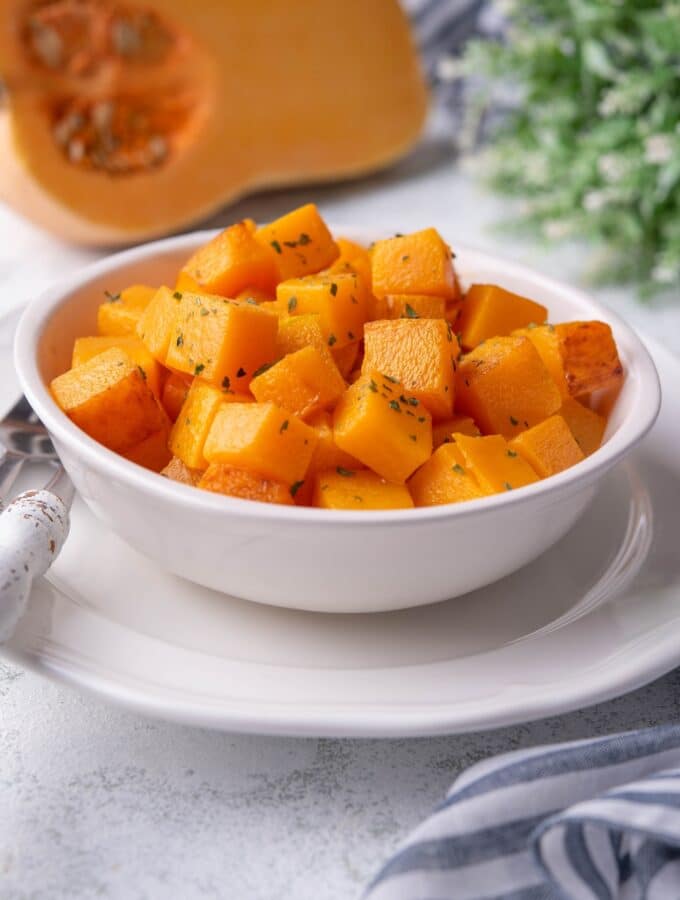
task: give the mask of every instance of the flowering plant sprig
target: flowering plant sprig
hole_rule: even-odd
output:
[[[476,40],[469,43],[461,67],[452,67],[456,75],[464,74],[469,84],[467,134],[472,120],[489,123],[489,110],[497,111],[486,129],[492,139],[482,165],[496,189],[521,197],[523,221],[539,228],[547,238],[579,237],[601,245],[607,252],[598,274],[609,280],[637,281],[644,296],[680,283],[680,1],[660,0],[505,0],[501,8],[508,24],[502,40]]]

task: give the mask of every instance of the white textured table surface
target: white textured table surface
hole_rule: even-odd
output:
[[[336,900],[355,897],[381,861],[437,801],[460,770],[487,755],[546,741],[568,739],[679,719],[680,709],[680,670],[629,696],[582,712],[486,734],[412,741],[303,740],[216,734],[142,719],[0,663],[0,896],[5,900],[75,900],[81,898],[261,898],[265,900]],[[350,224],[387,224],[402,231],[433,224],[471,245],[491,249],[565,279],[577,280],[583,264],[579,247],[550,252],[487,230],[504,208],[452,166],[445,152],[434,147],[389,173],[361,182],[335,187],[262,195],[225,212],[222,222],[247,214],[264,221],[307,199],[316,199],[329,219]],[[27,301],[56,279],[95,257],[94,253],[66,247],[0,208],[0,312]],[[680,352],[680,302],[640,307],[629,291],[609,289],[598,294],[637,325]]]

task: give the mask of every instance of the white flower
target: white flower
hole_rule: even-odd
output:
[[[652,279],[658,283],[665,284],[673,283],[678,279],[679,275],[677,270],[668,265],[658,264],[652,270]]]
[[[671,159],[673,152],[673,147],[670,138],[667,134],[656,134],[648,137],[645,142],[645,159],[648,163],[655,164],[662,164],[667,162]]]
[[[583,206],[586,211],[593,212],[598,211],[605,207],[609,201],[609,197],[607,192],[603,190],[592,190],[585,194],[583,198]]]
[[[599,172],[606,181],[613,183],[620,181],[625,176],[628,167],[626,163],[619,154],[612,153],[602,155],[598,160],[597,167]]]

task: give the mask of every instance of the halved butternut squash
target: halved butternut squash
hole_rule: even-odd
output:
[[[6,0],[0,13],[0,73],[8,98],[0,118],[0,193],[22,214],[65,238],[87,244],[128,243],[184,228],[246,192],[263,186],[328,180],[368,172],[401,156],[418,137],[425,117],[426,91],[406,19],[397,0],[372,0],[369,11],[363,0],[329,0],[321,6],[313,0],[223,3],[192,0]],[[342,66],[351,47],[351,65]]]

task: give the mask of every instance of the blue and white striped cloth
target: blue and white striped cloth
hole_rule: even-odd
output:
[[[554,900],[561,898],[572,900],[678,900],[680,896],[680,726],[671,725],[595,739],[530,749],[493,758],[470,768],[455,782],[447,797],[426,821],[419,826],[380,871],[366,892],[366,900]]]

